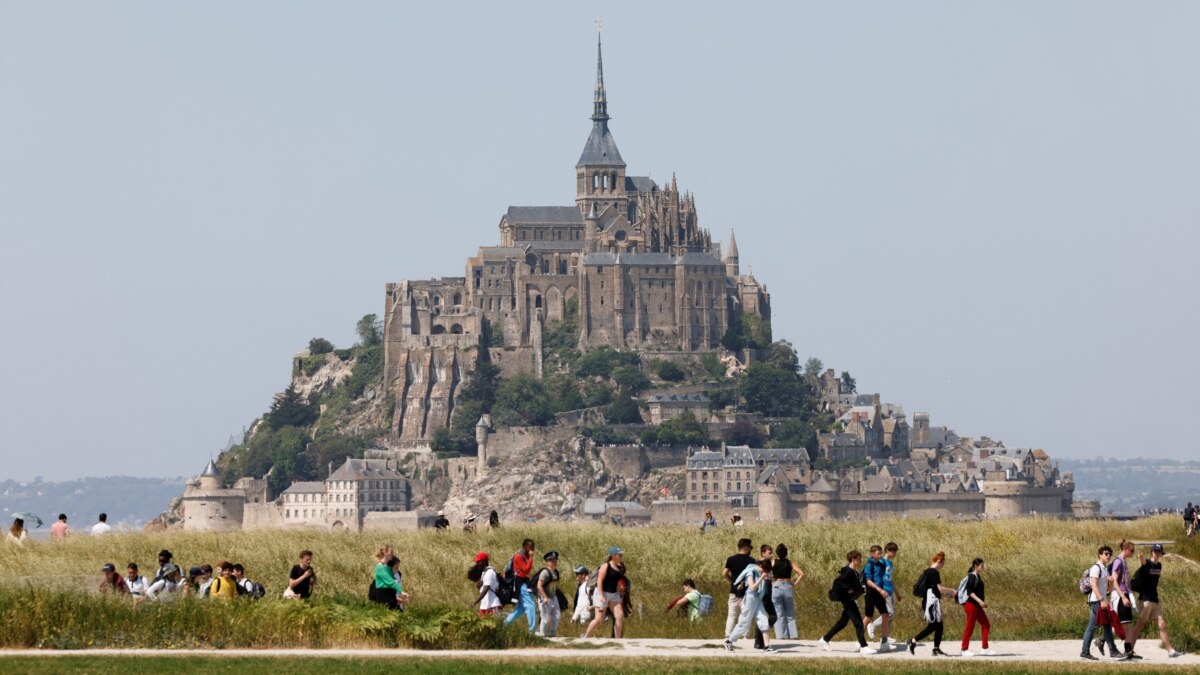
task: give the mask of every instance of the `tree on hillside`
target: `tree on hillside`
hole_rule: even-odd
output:
[[[374,313],[365,315],[356,323],[356,331],[361,343],[364,347],[369,347],[381,344],[382,340],[383,324]]]
[[[746,403],[746,409],[751,412],[758,412],[773,417],[796,415],[801,409],[804,398],[804,386],[796,372],[761,362],[751,363],[738,382],[738,393]]]
[[[650,380],[641,371],[636,365],[623,365],[612,370],[612,380],[616,382],[619,386],[631,394],[636,394],[644,390],[650,386]]]
[[[284,426],[307,427],[317,420],[319,416],[319,407],[309,403],[295,390],[294,386],[289,386],[282,395],[278,396],[272,404],[270,410],[265,417],[268,426],[273,430],[278,430]]]
[[[324,338],[318,337],[314,337],[309,341],[308,350],[311,355],[315,355],[326,354],[334,351],[335,347],[332,342]]]
[[[824,370],[824,366],[821,360],[815,357],[811,357],[805,362],[804,371],[805,378],[815,382],[820,376]]]
[[[605,410],[606,421],[611,424],[637,424],[643,422],[638,404],[629,394],[627,390],[622,389],[616,396],[613,401]]]
[[[857,391],[856,379],[847,371],[843,371],[841,374],[841,393],[846,394],[855,394]]]
[[[779,340],[771,344],[767,349],[767,353],[764,362],[777,368],[794,373],[799,373],[800,367],[798,355],[793,346],[788,340]]]
[[[756,448],[763,446],[766,436],[758,426],[746,420],[738,420],[725,430],[723,434],[726,442],[731,445],[743,445]]]
[[[501,426],[544,426],[553,420],[553,407],[544,384],[533,375],[526,373],[522,373],[502,381],[496,393],[496,400],[492,410],[492,419],[495,424]]]

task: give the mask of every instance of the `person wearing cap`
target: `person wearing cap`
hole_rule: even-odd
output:
[[[159,571],[164,575],[148,587],[145,595],[148,600],[161,602],[176,599],[180,594],[180,585],[181,573],[179,568],[172,563],[168,563]]]
[[[588,585],[589,569],[585,566],[578,566],[573,571],[576,577],[577,589],[576,589],[574,610],[571,620],[576,623],[583,625],[589,624],[592,618],[593,597],[594,587],[589,591]]]
[[[497,592],[499,588],[499,579],[494,569],[490,566],[489,557],[486,552],[479,552],[474,558],[474,565],[468,573],[468,579],[478,580],[479,588],[479,593],[477,597],[472,603],[473,608],[477,607],[480,616],[494,616],[499,613],[501,605]]]
[[[1154,544],[1151,549],[1151,556],[1149,560],[1145,559],[1144,554],[1139,554],[1141,566],[1134,576],[1135,590],[1138,594],[1137,605],[1137,621],[1129,637],[1129,654],[1133,660],[1140,660],[1135,651],[1136,644],[1142,631],[1151,619],[1156,620],[1163,648],[1167,650],[1169,658],[1176,658],[1185,654],[1173,648],[1169,637],[1162,604],[1158,594],[1158,586],[1162,571],[1161,561],[1165,552],[1162,544]]]
[[[99,586],[102,593],[128,594],[129,590],[123,577],[117,572],[114,564],[107,563],[102,566],[102,571],[104,578]]]
[[[521,549],[515,553],[512,559],[512,570],[515,578],[513,592],[517,599],[516,607],[504,620],[505,625],[513,623],[518,617],[523,615],[527,621],[530,632],[535,632],[538,627],[536,604],[534,598],[532,586],[533,582],[533,567],[532,556],[535,550],[534,540],[526,538],[522,543]]]
[[[470,514],[465,518],[464,523],[463,531],[469,533],[475,533],[477,528],[476,523],[477,516],[473,514]]]
[[[140,598],[144,596],[149,584],[144,576],[140,575],[138,566],[134,561],[127,564],[127,573],[124,580],[128,591],[135,598]]]
[[[187,595],[194,595],[199,596],[201,587],[203,583],[203,569],[198,566],[194,566],[189,569],[183,591]]]
[[[560,575],[557,569],[559,555],[557,551],[550,551],[543,556],[545,566],[539,571],[536,577],[536,589],[541,612],[540,634],[544,637],[556,637],[559,623],[561,619],[562,603],[565,603],[565,596],[560,604],[560,598],[561,593],[558,588]]]
[[[450,523],[448,519],[446,518],[444,510],[439,510],[437,514],[437,518],[434,523],[434,528],[440,531],[444,531],[448,530]]]
[[[614,619],[614,637],[618,639],[623,638],[625,613],[625,599],[620,591],[624,588],[628,588],[626,569],[623,563],[623,549],[615,546],[609,548],[607,560],[598,568],[595,598],[596,614],[582,637],[588,637],[604,621],[607,612],[611,612]]]

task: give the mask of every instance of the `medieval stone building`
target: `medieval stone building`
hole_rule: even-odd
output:
[[[392,431],[403,440],[419,441],[449,424],[456,390],[485,348],[489,359],[508,373],[526,371],[541,374],[542,331],[554,323],[569,320],[578,324],[578,346],[582,351],[604,346],[620,349],[686,352],[716,351],[729,325],[750,314],[770,323],[770,295],[752,275],[742,274],[733,233],[725,251],[700,227],[694,197],[679,188],[675,178],[662,187],[647,176],[630,176],[610,129],[599,41],[591,131],[574,169],[574,205],[559,206],[511,206],[499,220],[499,246],[485,246],[466,261],[465,276],[387,284],[385,302],[385,376],[396,402]]]

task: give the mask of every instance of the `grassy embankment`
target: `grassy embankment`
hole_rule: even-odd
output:
[[[467,608],[475,593],[464,575],[473,553],[488,550],[499,568],[526,535],[535,539],[541,552],[554,548],[563,554],[563,569],[582,563],[594,568],[610,544],[625,547],[636,611],[627,628],[630,636],[716,638],[723,632],[725,587],[719,573],[738,535],[728,528],[703,536],[693,527],[620,528],[547,524],[534,526],[508,526],[496,533],[431,532],[356,534],[290,531],[252,533],[121,535],[100,539],[80,537],[64,543],[30,542],[23,548],[0,546],[0,646],[84,647],[89,646],[340,646],[501,647],[532,643],[521,631],[499,629],[493,621],[475,619]],[[1176,516],[1128,522],[1079,522],[1031,518],[980,523],[893,521],[748,526],[742,534],[760,542],[788,544],[807,577],[797,588],[797,615],[802,638],[813,639],[835,620],[838,610],[824,595],[847,550],[895,540],[901,545],[897,581],[902,597],[895,636],[909,636],[920,627],[918,604],[909,589],[930,556],[940,549],[948,554],[944,583],[954,586],[974,556],[984,557],[994,640],[1068,638],[1082,634],[1088,611],[1074,586],[1099,545],[1126,538],[1175,540],[1180,534]],[[225,605],[193,601],[153,607],[134,607],[95,595],[101,564],[137,561],[146,570],[154,569],[157,550],[166,547],[186,566],[229,559],[245,563],[250,577],[267,585],[269,599]],[[1200,566],[1168,557],[1161,588],[1177,647],[1188,649],[1200,647]],[[406,588],[414,595],[414,610],[398,616],[363,603],[374,548],[392,542],[401,556]],[[312,548],[320,580],[317,600],[306,606],[278,598],[299,549]],[[687,576],[716,598],[715,614],[694,625],[662,611]],[[1171,549],[1193,560],[1200,559],[1200,544],[1190,540]],[[961,629],[961,611],[952,607],[947,612],[948,634]],[[559,634],[576,635],[569,625]]]

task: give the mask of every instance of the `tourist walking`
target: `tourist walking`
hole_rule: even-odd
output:
[[[872,545],[869,550],[863,571],[863,577],[865,586],[864,601],[864,627],[872,640],[875,636],[875,631],[873,623],[875,612],[879,612],[880,618],[888,618],[888,608],[887,597],[891,594],[884,589],[887,566],[883,560],[884,554],[882,546]],[[880,652],[888,652],[889,647],[885,636],[880,647]]]
[[[181,589],[180,585],[181,573],[180,568],[172,563],[168,563],[160,570],[164,575],[147,587],[145,594],[147,600],[160,602],[173,600],[179,597]]]
[[[623,549],[615,546],[609,548],[606,560],[597,570],[597,587],[594,595],[596,613],[582,637],[590,637],[593,631],[604,621],[607,614],[611,613],[614,620],[614,638],[623,638],[625,614],[625,598],[622,594],[622,589],[628,587],[626,576],[626,568],[623,562]]]
[[[543,556],[545,567],[538,572],[536,579],[536,588],[541,611],[540,634],[544,637],[556,637],[561,617],[562,605],[566,601],[564,596],[560,602],[561,593],[558,588],[560,577],[557,569],[559,556],[557,551],[550,551]]]
[[[66,514],[59,514],[58,519],[50,528],[50,536],[52,541],[64,541],[70,532],[70,529],[67,523],[67,518]]]
[[[980,654],[986,656],[996,655],[989,647],[989,641],[990,623],[985,610],[988,606],[985,598],[985,584],[981,574],[986,566],[982,559],[977,558],[972,561],[971,566],[965,580],[965,598],[961,598],[966,615],[966,619],[961,648],[961,657],[971,657],[976,655],[969,650],[969,644],[976,624],[980,625],[982,650]]]
[[[773,601],[773,579],[772,572],[774,561],[774,552],[770,545],[764,544],[760,546],[760,560],[767,563],[766,569],[762,583],[761,605],[768,618],[768,626],[773,628],[776,624],[778,617]],[[765,649],[768,643],[763,636],[763,630],[755,626],[754,633],[754,649]]]
[[[727,614],[725,634],[730,635],[739,619],[741,614],[745,592],[745,587],[734,583],[734,579],[751,564],[756,562],[751,554],[752,546],[751,538],[741,538],[737,544],[738,552],[727,559],[721,575],[730,582],[730,587],[727,604]]]
[[[450,523],[445,514],[444,510],[439,510],[434,524],[434,528],[439,531],[444,531],[448,530]]]
[[[107,523],[107,514],[102,512],[98,517],[98,522],[92,526],[91,531],[92,536],[102,536],[110,533],[112,528]]]
[[[1097,660],[1090,650],[1093,637],[1098,626],[1103,628],[1103,638],[1115,660],[1123,660],[1125,656],[1118,654],[1113,637],[1113,631],[1108,619],[1109,599],[1108,595],[1109,575],[1107,568],[1112,556],[1112,549],[1108,546],[1102,546],[1098,551],[1098,561],[1092,564],[1087,573],[1089,592],[1087,597],[1090,611],[1089,621],[1082,641],[1081,658],[1088,660]]]
[[[803,579],[804,573],[795,562],[789,559],[789,548],[781,543],[775,547],[775,559],[771,570],[772,584],[771,595],[777,618],[775,625],[776,639],[798,639],[795,611],[794,585]]]
[[[504,620],[505,626],[513,622],[520,616],[524,615],[531,633],[536,631],[538,627],[536,604],[533,593],[532,585],[533,567],[532,556],[535,550],[535,544],[533,540],[528,538],[523,540],[521,549],[515,553],[511,561],[512,577],[508,578],[507,570],[505,583],[511,583],[514,596],[517,600],[515,608]]]
[[[1154,544],[1151,549],[1151,556],[1149,560],[1139,555],[1141,566],[1135,574],[1131,585],[1137,593],[1137,621],[1130,636],[1130,653],[1134,659],[1141,659],[1135,652],[1136,644],[1143,630],[1151,619],[1156,621],[1162,646],[1168,653],[1169,658],[1181,657],[1184,653],[1173,649],[1167,630],[1167,625],[1158,591],[1158,587],[1162,572],[1162,559],[1164,552],[1163,544]]]
[[[573,570],[577,584],[574,603],[574,609],[571,620],[583,626],[590,623],[592,619],[592,611],[595,604],[593,597],[594,588],[589,589],[588,582],[590,571],[586,566],[578,566]]]
[[[216,567],[217,576],[209,587],[208,593],[208,597],[213,598],[228,600],[236,598],[238,594],[238,587],[236,581],[233,577],[233,564],[227,561],[223,561]]]
[[[495,570],[490,566],[489,557],[486,552],[478,552],[474,559],[474,565],[468,572],[468,579],[478,583],[479,594],[472,603],[472,608],[477,608],[480,616],[494,616],[499,613],[501,606],[498,594],[499,586],[499,579]]]
[[[914,654],[919,642],[932,634],[934,641],[933,656],[946,656],[941,647],[944,629],[941,598],[953,596],[957,591],[941,585],[940,572],[944,565],[945,559],[945,552],[938,552],[932,558],[929,566],[922,574],[914,586],[914,594],[922,599],[923,616],[926,626],[922,631],[908,641],[909,654]]]
[[[1195,530],[1196,509],[1191,502],[1188,502],[1183,512],[1183,523],[1186,536],[1191,537]]]
[[[152,584],[164,578],[166,570],[168,570],[169,566],[173,566],[173,555],[171,551],[164,549],[158,553],[158,560],[159,566],[151,583]]]
[[[848,623],[853,625],[860,648],[860,654],[867,655],[876,654],[877,650],[869,647],[865,639],[863,619],[857,604],[857,598],[864,594],[865,586],[858,569],[862,566],[862,553],[856,549],[847,553],[846,559],[848,564],[841,569],[829,592],[830,599],[841,603],[843,610],[839,619],[819,641],[818,645],[827,651],[831,650],[829,643]]]
[[[394,561],[395,557],[391,545],[386,545],[378,549],[374,557],[375,564],[373,569],[372,582],[368,590],[368,598],[373,602],[384,605],[391,609],[400,610],[399,597],[403,587],[395,579],[394,565],[398,565],[398,560]]]
[[[24,525],[24,519],[15,517],[9,531],[6,534],[6,541],[22,547],[27,537]]]
[[[746,588],[739,620],[730,633],[725,636],[724,647],[729,652],[734,651],[734,641],[745,636],[752,625],[756,625],[764,638],[763,652],[774,653],[770,643],[769,618],[762,604],[762,600],[769,585],[769,571],[772,563],[768,560],[764,559],[750,563],[734,580],[734,584],[743,584]]]
[[[307,600],[311,597],[312,591],[317,583],[317,578],[312,565],[313,554],[311,550],[302,550],[299,554],[299,562],[290,569],[288,587],[284,593],[285,597]]]
[[[717,528],[717,521],[712,512],[710,511],[706,511],[702,524],[701,529],[702,534]]]
[[[884,546],[881,561],[884,567],[880,586],[884,592],[884,598],[885,612],[881,612],[879,616],[866,625],[866,629],[870,639],[874,639],[877,628],[882,630],[880,652],[888,651],[896,644],[896,640],[891,637],[892,620],[896,612],[895,606],[901,597],[895,592],[894,583],[895,574],[894,565],[895,559],[898,554],[898,545],[894,542],[890,542]]]
[[[1126,659],[1135,660],[1141,657],[1131,657],[1132,651],[1130,636],[1134,609],[1128,560],[1134,555],[1135,547],[1131,541],[1122,540],[1111,564],[1109,580],[1111,589],[1109,602],[1108,618],[1117,638],[1123,642]]]

